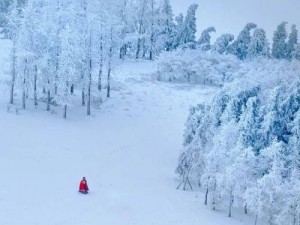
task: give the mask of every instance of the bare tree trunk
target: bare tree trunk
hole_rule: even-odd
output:
[[[215,200],[216,194],[216,181],[214,184],[213,198],[212,202],[213,210],[216,210],[216,198]]]
[[[59,71],[59,67],[60,53],[60,41],[59,41],[56,47],[56,65],[55,72],[54,89],[54,94],[57,95],[58,93],[58,83],[57,85],[59,78],[59,74],[58,76]],[[58,25],[58,29],[56,33],[57,37],[60,37],[61,29],[61,17],[59,17]],[[58,13],[60,10],[60,0],[57,0],[57,7],[56,9]]]
[[[27,59],[25,59],[25,65],[23,74],[23,78],[22,91],[22,108],[25,109],[26,109],[26,84],[27,68]]]
[[[82,88],[82,106],[85,106],[85,87],[83,86],[83,88]],[[84,84],[83,84],[84,85]]]
[[[12,66],[11,77],[11,81],[10,98],[10,104],[14,104],[14,93],[16,77],[16,59],[17,61],[16,54],[16,40],[13,41],[12,56]]]
[[[137,47],[136,55],[136,59],[138,59],[140,54],[141,42],[141,38],[138,38]]]
[[[113,36],[113,31],[111,27],[111,38],[110,36],[111,40],[109,54],[108,70],[107,83],[107,97],[110,98],[110,94],[111,86],[110,81],[111,83],[111,76],[112,64],[113,48],[113,39],[112,34]]]
[[[103,67],[103,38],[102,33],[101,31],[100,44],[100,65],[98,77],[98,89],[101,93],[102,89],[102,83]]]
[[[65,120],[67,117],[67,105],[64,105],[64,115],[63,116]]]
[[[232,206],[233,200],[232,191],[230,191],[229,205],[229,210],[228,217],[231,217],[232,215]]]
[[[205,205],[209,204],[208,203],[208,196],[209,190],[207,185],[205,196]]]
[[[247,214],[248,214],[247,202],[244,207],[244,213]]]
[[[88,81],[87,96],[87,115],[91,115],[91,93],[92,77],[92,60],[90,55],[89,57],[89,77]]]
[[[91,52],[92,44],[92,31],[91,29],[90,33],[88,49],[88,64],[89,62],[88,69],[88,78],[87,95],[87,115],[91,115],[91,94],[92,78],[92,56]]]
[[[256,213],[255,220],[255,225],[257,225],[258,217],[258,215]]]
[[[74,93],[74,84],[71,84],[70,92],[72,96]]]
[[[107,81],[108,82],[107,85],[107,97],[110,98],[110,94],[111,86],[110,82],[111,78],[111,62],[109,62],[108,74]]]
[[[47,111],[50,111],[51,103],[51,95],[50,88],[48,88],[47,95]],[[48,83],[49,85],[49,80]]]
[[[149,58],[151,60],[153,60],[154,56],[154,0],[151,0],[151,30],[150,45],[150,51],[149,55],[150,53]]]
[[[26,83],[26,79],[24,76],[23,80],[23,84],[22,97],[22,108],[25,109],[26,109],[26,87],[25,89]]]
[[[36,106],[38,105],[37,92],[37,74],[38,70],[36,65],[35,64],[34,71],[34,105]]]
[[[142,54],[142,58],[145,58],[146,56],[147,49],[146,48],[145,43],[146,41],[144,37],[142,40],[143,47],[142,50],[143,50]]]

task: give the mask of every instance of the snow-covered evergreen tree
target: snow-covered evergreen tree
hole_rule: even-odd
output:
[[[277,59],[286,59],[287,57],[287,45],[286,40],[288,35],[287,32],[286,28],[287,22],[283,22],[277,26],[277,30],[274,32],[272,50],[272,56]]]
[[[213,46],[212,45],[212,50],[218,52],[220,54],[226,54],[228,52],[228,48],[230,45],[230,44],[234,39],[234,35],[230,34],[224,34],[217,38],[216,40]]]
[[[159,19],[159,25],[161,28],[161,38],[164,44],[163,45],[163,49],[167,51],[168,51],[172,50],[173,40],[173,39],[175,35],[175,23],[174,23],[172,7],[169,0],[163,0],[161,8],[161,11]]]
[[[292,59],[300,60],[300,44],[297,44],[295,47],[294,51],[292,53]]]
[[[287,57],[288,59],[292,59],[292,55],[295,50],[296,46],[298,42],[298,29],[297,31],[296,25],[292,25],[291,32],[289,35],[288,41],[287,44]]]
[[[181,45],[188,44],[188,43],[193,44],[195,41],[195,35],[197,31],[196,26],[196,11],[198,7],[198,4],[192,4],[189,8],[183,22],[182,21],[182,25],[180,25],[180,16],[178,19],[179,31],[178,31],[174,41],[173,45],[175,48]]]
[[[211,48],[211,42],[210,44],[211,38],[211,34],[212,32],[216,32],[216,31],[215,27],[209,27],[202,32],[200,37],[198,41],[197,40],[197,44],[201,47],[199,48],[205,51],[210,50]]]
[[[268,57],[270,54],[270,50],[268,41],[266,37],[266,33],[263,29],[259,28],[258,28],[254,30],[253,36],[252,36],[249,44],[247,50],[247,57],[250,58],[255,58],[260,56],[264,57]]]
[[[248,23],[240,33],[237,38],[231,45],[229,49],[229,53],[236,55],[239,59],[243,60],[247,58],[247,53],[248,46],[251,40],[251,30],[252,30],[257,27],[257,25],[253,23]]]

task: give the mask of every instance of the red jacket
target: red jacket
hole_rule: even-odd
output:
[[[79,191],[89,191],[88,185],[86,180],[81,180],[79,187]]]

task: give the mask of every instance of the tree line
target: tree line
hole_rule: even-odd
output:
[[[94,101],[101,101],[104,89],[106,90],[106,97],[110,98],[112,72],[118,61],[128,58],[153,60],[162,52],[170,52],[176,49],[197,49],[201,51],[212,51],[222,54],[231,54],[242,60],[260,57],[271,57],[291,60],[300,58],[300,50],[296,26],[292,26],[291,32],[288,36],[286,28],[287,23],[280,24],[274,34],[273,45],[271,50],[264,30],[251,23],[247,24],[235,40],[232,34],[223,34],[211,45],[211,33],[217,30],[213,27],[209,27],[202,32],[200,38],[196,41],[196,16],[197,4],[192,4],[188,9],[186,15],[180,14],[175,17],[169,0],[136,0],[132,1],[126,0],[119,1],[115,0],[108,2],[103,0],[93,1],[81,0],[77,1],[47,0],[38,0],[22,1],[15,0],[2,2],[2,8],[8,11],[4,30],[6,37],[12,40],[10,95],[10,103],[14,105],[16,93],[22,96],[22,108],[26,109],[27,99],[32,96],[35,107],[41,102],[46,102],[46,110],[50,112],[51,106],[56,105],[63,107],[64,111],[64,117],[67,117],[67,110],[72,104],[72,94],[80,89],[82,106],[86,106],[87,115],[91,115],[91,106]]]

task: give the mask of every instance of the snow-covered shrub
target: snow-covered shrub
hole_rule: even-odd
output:
[[[221,86],[225,81],[229,81],[233,79],[233,74],[239,70],[239,66],[240,62],[233,56],[229,56],[221,55],[217,53],[207,52],[202,51],[198,49],[195,50],[191,49],[185,49],[161,54],[158,60],[158,70],[155,76],[158,80],[164,81],[175,82],[185,82],[193,84],[201,84],[214,85]]]
[[[192,108],[186,124],[184,144],[178,167],[182,170],[189,168],[189,177],[198,181],[206,191],[206,198],[213,208],[219,205],[228,205],[231,211],[231,204],[240,207],[245,207],[245,211],[249,211],[261,218],[266,218],[271,224],[282,225],[284,220],[287,224],[293,224],[293,221],[300,222],[299,212],[300,204],[298,195],[300,178],[300,65],[297,61],[292,62],[266,59],[252,61],[244,61],[236,73],[232,82],[226,83],[212,101]]]

